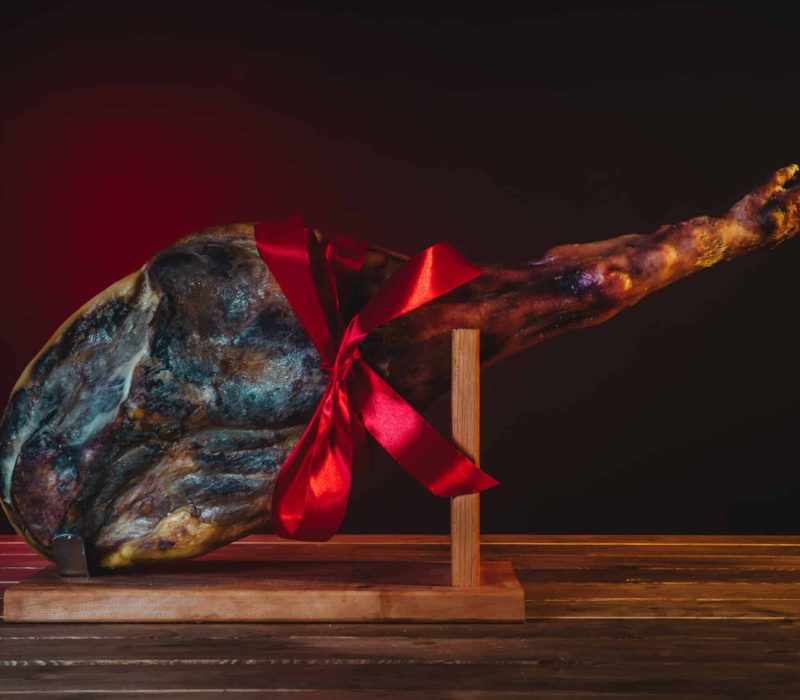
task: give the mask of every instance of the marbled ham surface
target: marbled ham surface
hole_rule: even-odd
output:
[[[233,227],[196,235],[157,256],[146,267],[95,299],[38,358],[11,400],[4,426],[3,458],[4,500],[12,498],[16,519],[44,549],[55,532],[78,533],[92,543],[95,559],[112,566],[134,551],[188,556],[197,537],[226,541],[266,523],[273,483],[278,469],[300,435],[327,382],[316,353],[254,247],[251,227]]]

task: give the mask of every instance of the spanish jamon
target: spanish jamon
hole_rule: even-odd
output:
[[[199,231],[158,254],[141,269],[103,291],[68,319],[28,366],[14,388],[0,428],[0,469],[3,507],[17,530],[42,554],[51,557],[50,539],[59,534],[80,534],[94,567],[123,567],[137,562],[194,557],[268,525],[272,492],[277,471],[302,432],[328,380],[316,352],[256,250],[252,225],[235,225]],[[604,321],[648,294],[695,271],[793,236],[800,227],[800,187],[791,185],[798,167],[789,165],[741,200],[722,218],[699,217],[643,235],[628,235],[595,243],[554,247],[537,260],[513,265],[485,265],[477,280],[371,333],[361,349],[365,360],[419,410],[449,388],[449,329],[474,326],[482,330],[482,360],[487,364],[561,333]],[[351,316],[406,258],[380,248],[370,248],[348,305]]]

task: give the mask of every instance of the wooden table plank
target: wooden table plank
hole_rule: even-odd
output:
[[[107,665],[129,663],[134,659],[172,659],[177,663],[200,659],[208,660],[270,658],[271,662],[312,662],[316,658],[355,659],[378,664],[386,658],[386,649],[390,647],[393,663],[477,663],[508,664],[536,662],[542,664],[571,659],[585,664],[601,662],[608,658],[608,650],[595,639],[568,635],[564,637],[496,636],[490,632],[483,636],[461,636],[457,630],[447,636],[429,637],[408,635],[388,628],[383,634],[289,634],[284,630],[277,630],[275,634],[237,636],[227,629],[225,634],[172,636],[158,635],[132,637],[125,634],[92,635],[91,630],[84,635],[15,635],[3,638],[9,647],[0,661],[0,666],[34,665],[33,660],[44,660],[53,665],[86,665],[85,646],[102,641],[102,660]],[[689,658],[689,663],[726,662],[749,663],[757,654],[776,663],[794,663],[800,660],[800,648],[796,639],[766,637],[741,639],[715,637],[707,633],[693,638],[673,637],[661,646],[660,663],[678,663]],[[627,637],[619,635],[605,638],[613,641],[616,654],[628,664],[652,661],[652,650],[638,635]]]
[[[603,544],[614,547],[677,544],[688,547],[706,544],[716,546],[733,546],[743,548],[766,546],[800,546],[800,535],[710,535],[622,534],[496,534],[482,533],[481,543],[493,546],[502,545],[526,547],[536,543],[545,546],[564,545],[579,546]],[[403,544],[433,545],[431,544],[449,544],[449,536],[440,534],[338,534],[324,543],[300,542],[278,538],[271,534],[257,534],[248,536],[229,545],[234,547],[259,543],[266,543],[286,548],[294,548],[301,545],[323,549],[338,545],[361,544],[378,545],[383,544],[396,545],[401,537]],[[6,552],[8,547],[18,547],[30,550],[29,546],[18,535],[0,534],[0,545]]]
[[[148,641],[166,639],[188,644],[200,639],[290,639],[310,637],[360,638],[367,637],[412,637],[427,640],[452,639],[501,639],[586,640],[599,644],[624,639],[649,639],[670,642],[688,638],[724,642],[750,640],[756,643],[760,640],[777,639],[800,644],[800,620],[784,619],[780,621],[746,620],[725,620],[715,625],[706,620],[617,619],[573,620],[550,619],[524,625],[513,625],[497,623],[467,624],[400,623],[371,625],[356,623],[325,624],[293,623],[268,624],[238,623],[218,623],[207,625],[191,623],[159,624],[105,623],[41,623],[0,625],[0,644],[5,644],[4,640],[102,640],[119,638]]]
[[[747,695],[800,698],[800,537],[484,535],[482,556],[489,560],[512,560],[525,587],[529,620],[525,625],[479,624],[281,624],[147,625],[99,624],[0,625],[0,697],[217,697],[221,691],[244,696],[332,698],[430,697],[507,698],[708,698]],[[300,545],[257,535],[213,553],[208,560],[365,560],[384,557],[400,561],[445,561],[449,553],[446,536],[416,536],[399,543],[397,536],[337,536],[331,543]],[[0,537],[0,580],[21,580],[46,564],[16,537]]]
[[[783,695],[800,697],[796,663],[789,664],[768,662],[746,665],[734,662],[717,662],[668,664],[655,658],[648,663],[628,663],[625,659],[594,664],[554,659],[552,663],[476,664],[443,663],[433,660],[428,663],[398,663],[392,660],[377,664],[360,659],[318,658],[300,662],[294,659],[260,657],[224,661],[196,659],[184,664],[168,659],[132,659],[126,664],[104,665],[102,658],[84,665],[39,665],[0,670],[0,679],[4,691],[27,691],[34,682],[41,687],[58,687],[64,690],[105,689],[109,692],[152,691],[167,688],[203,690],[224,690],[240,688],[259,688],[299,692],[307,690],[397,690],[416,691],[421,698],[428,692],[450,687],[459,691],[508,692],[527,692],[534,698],[545,692],[560,692],[568,697],[573,692],[604,694],[647,693],[654,697],[693,693],[709,697],[741,694],[747,687],[763,693],[771,687]]]

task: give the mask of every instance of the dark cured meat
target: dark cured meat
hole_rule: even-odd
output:
[[[302,432],[327,382],[317,355],[255,249],[252,225],[235,225],[198,232],[157,255],[138,272],[118,282],[82,308],[62,326],[24,372],[12,394],[0,430],[0,471],[3,507],[19,532],[44,555],[50,556],[49,542],[55,533],[76,533],[84,537],[93,566],[120,567],[141,561],[194,557],[268,525],[272,488],[279,467]],[[423,408],[449,387],[449,329],[481,327],[483,361],[488,364],[567,330],[600,323],[655,290],[697,270],[794,236],[800,224],[800,188],[784,187],[798,172],[790,165],[738,203],[721,219],[701,217],[642,236],[630,235],[592,244],[558,246],[538,260],[519,265],[488,265],[476,281],[375,331],[362,346],[364,358],[417,408]],[[372,248],[357,282],[351,312],[358,308],[405,258]]]

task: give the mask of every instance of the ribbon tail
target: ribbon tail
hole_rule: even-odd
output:
[[[446,497],[479,492],[495,486],[498,482],[477,466],[440,434],[367,364],[360,360],[354,360],[348,378],[348,385],[355,404],[360,407],[361,418],[366,429],[398,463],[434,495]]]
[[[347,418],[339,412],[341,407],[335,405],[344,396],[335,386],[329,385],[308,427],[280,470],[274,490],[271,517],[273,530],[279,537],[312,541],[325,541],[334,535],[344,517],[350,492],[350,454],[352,450],[351,435]]]

